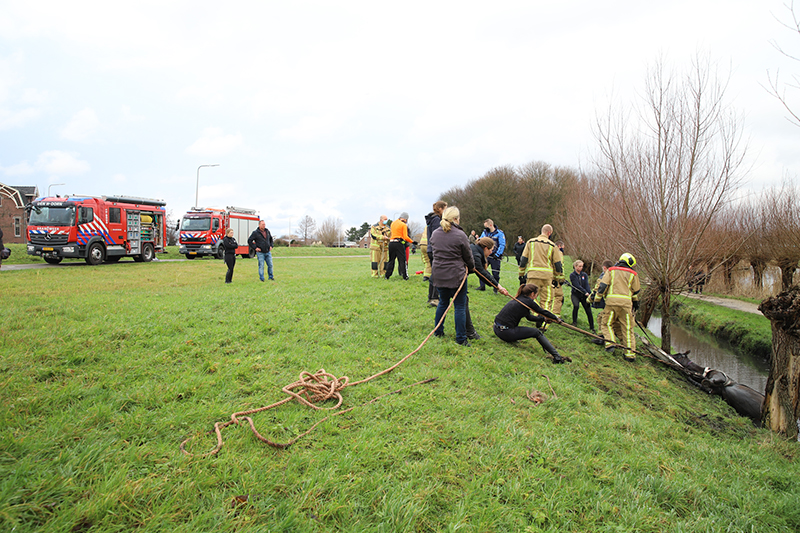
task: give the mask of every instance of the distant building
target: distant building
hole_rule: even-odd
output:
[[[4,243],[26,243],[27,212],[24,208],[39,195],[38,187],[34,186],[11,186],[0,183],[0,227],[4,234],[3,239]]]

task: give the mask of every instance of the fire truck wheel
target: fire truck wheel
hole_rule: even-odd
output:
[[[142,249],[141,260],[144,262],[149,262],[153,260],[154,254],[154,250],[152,244],[145,244]]]
[[[224,259],[224,255],[225,251],[223,246],[220,244],[217,249],[216,256],[215,255],[216,258],[221,260]]]
[[[93,265],[98,265],[102,263],[104,259],[104,251],[103,247],[100,243],[94,242],[96,243],[91,244],[88,250],[85,260],[88,264]]]
[[[49,264],[54,264],[52,265],[58,264],[62,261],[62,257],[44,257],[45,262]]]

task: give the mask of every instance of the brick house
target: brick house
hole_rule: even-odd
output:
[[[3,243],[25,243],[26,239],[27,213],[24,207],[38,196],[38,187],[34,186],[10,186],[0,183],[0,227],[3,232]]]

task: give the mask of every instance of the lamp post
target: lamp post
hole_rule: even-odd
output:
[[[199,189],[199,174],[200,168],[207,167],[215,167],[220,165],[218,164],[208,164],[204,165],[200,165],[197,170],[196,194],[195,208],[196,207],[198,207]]]
[[[56,183],[54,184],[50,184],[48,187],[48,195],[46,196],[50,197],[51,196],[50,191],[51,187],[54,186],[62,186],[66,184],[62,183]]]

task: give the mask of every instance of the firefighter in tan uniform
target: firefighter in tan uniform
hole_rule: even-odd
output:
[[[428,281],[431,275],[431,262],[428,256],[427,252],[428,244],[427,235],[427,231],[423,231],[419,240],[419,244],[421,251],[421,255],[423,262],[424,266],[423,275],[423,282]]]
[[[600,311],[596,318],[598,324],[601,324],[605,315],[605,302],[603,298],[597,296],[597,291],[605,274],[614,264],[611,260],[605,260],[602,264],[602,272],[600,276],[597,280],[591,294],[588,299],[593,309],[600,309]],[[614,328],[614,333],[618,338],[622,338],[622,331],[619,324],[617,323]],[[599,345],[603,345],[605,344],[602,340],[594,339],[593,342]]]
[[[563,286],[567,279],[565,279],[557,283],[557,286],[553,290],[553,306],[552,311],[555,315],[560,317],[564,301],[564,293]],[[561,253],[563,259],[564,251],[564,242],[559,240],[554,243]]]
[[[386,264],[388,260],[388,245],[391,231],[390,226],[385,223],[388,219],[386,215],[381,215],[378,224],[371,226],[370,231],[370,237],[371,265],[373,278],[380,278],[384,277]]]
[[[635,360],[635,353],[636,345],[634,333],[635,318],[634,313],[639,308],[638,296],[640,285],[638,274],[632,268],[636,263],[635,259],[630,253],[624,253],[617,264],[608,269],[600,281],[596,298],[605,299],[605,310],[600,324],[601,330],[606,342],[606,350],[612,349],[611,343],[623,344],[626,348],[624,358],[629,361]],[[617,324],[621,328],[622,334],[619,340],[615,334]]]
[[[520,259],[519,275],[521,284],[528,283],[536,285],[539,289],[536,299],[537,303],[544,309],[552,312],[554,300],[554,292],[556,285],[565,280],[563,269],[563,255],[556,245],[549,238],[553,232],[551,224],[544,224],[539,236],[528,241]]]

